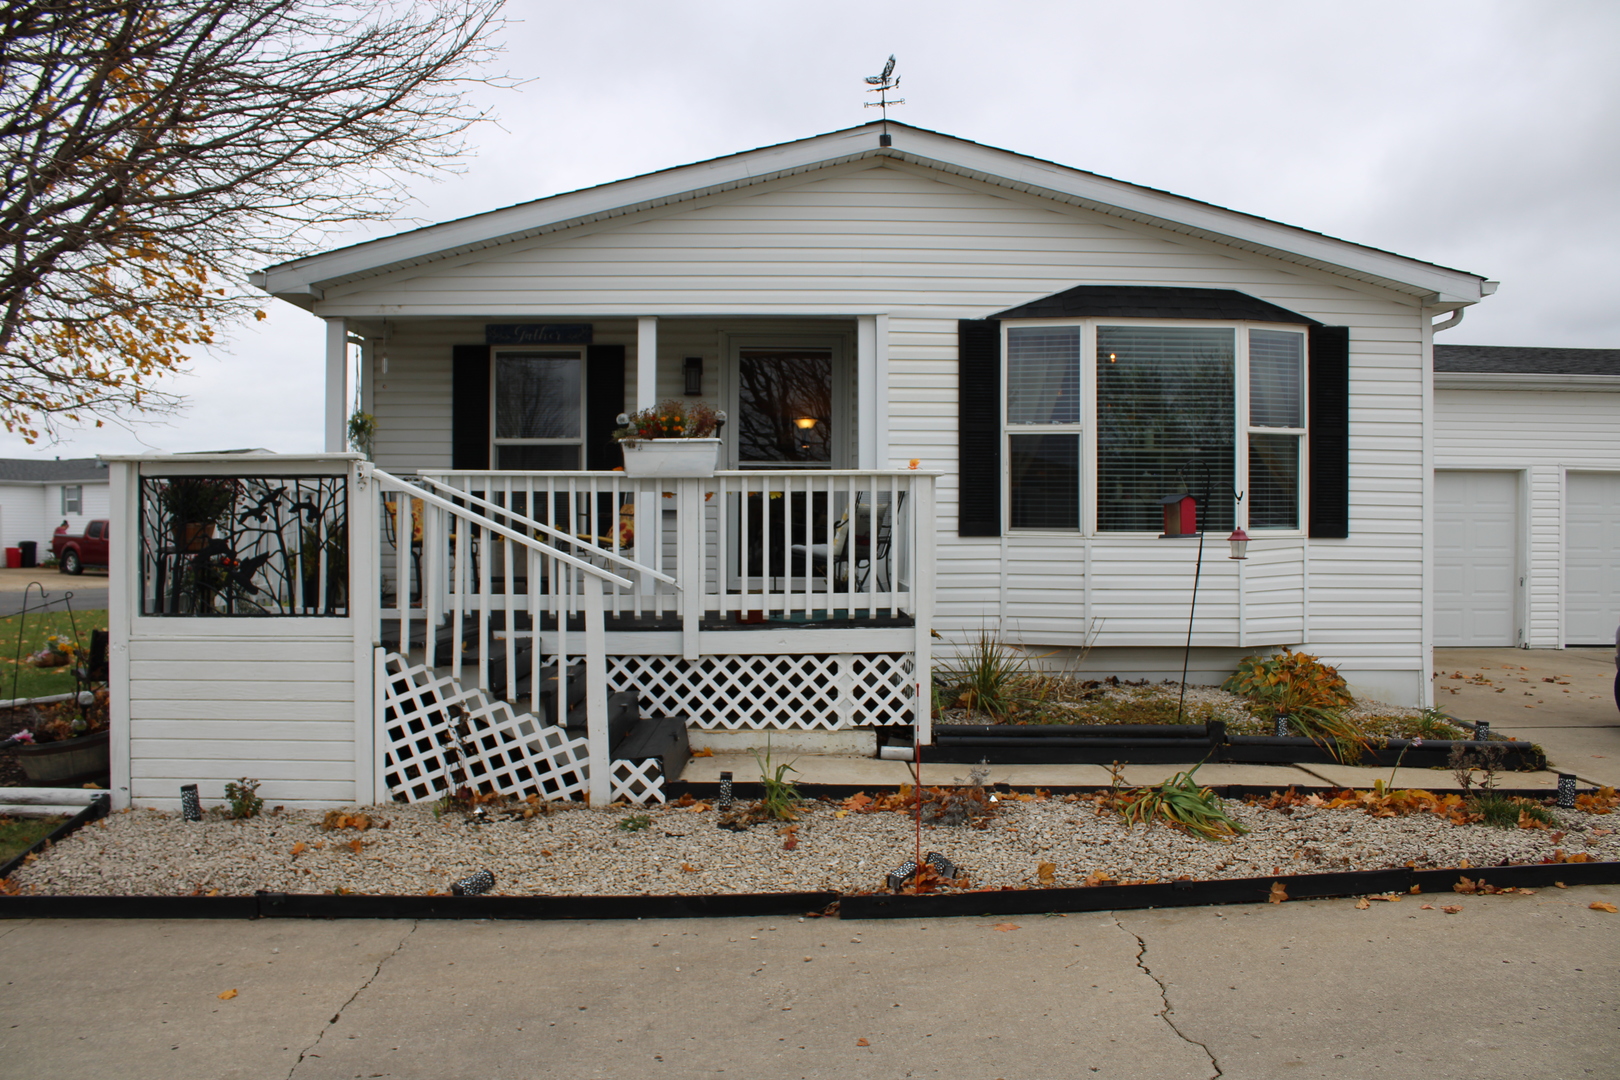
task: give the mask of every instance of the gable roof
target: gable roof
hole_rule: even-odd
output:
[[[0,458],[0,482],[35,483],[39,484],[108,481],[109,475],[106,465],[97,457],[49,460]]]
[[[989,316],[996,319],[1101,317],[1126,318],[1200,319],[1322,325],[1318,321],[1234,290],[1176,287],[1082,285]]]
[[[1437,345],[1433,347],[1435,373],[1455,373],[1620,376],[1620,349]]]
[[[890,120],[882,121],[642,175],[426,227],[273,266],[250,277],[254,286],[311,311],[331,287],[527,240],[574,227],[748,187],[841,164],[878,159],[901,161],[1251,252],[1391,289],[1443,310],[1475,303],[1495,289],[1482,277],[1195,200]]]

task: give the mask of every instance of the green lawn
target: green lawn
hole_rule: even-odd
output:
[[[5,864],[25,851],[64,823],[67,819],[63,817],[35,818],[10,818],[0,817],[0,865]]]
[[[92,630],[107,627],[107,610],[74,612],[72,619],[63,611],[33,612],[0,620],[0,701],[15,698],[32,698],[71,692],[76,688],[69,667],[42,669],[18,662],[43,648],[46,638],[53,633],[71,641],[76,623],[80,642],[88,650]],[[22,635],[19,649],[19,631]]]

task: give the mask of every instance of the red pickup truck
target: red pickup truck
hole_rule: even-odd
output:
[[[93,520],[88,522],[83,535],[71,535],[59,529],[52,537],[52,552],[62,573],[76,575],[82,573],[85,566],[109,566],[109,520]]]

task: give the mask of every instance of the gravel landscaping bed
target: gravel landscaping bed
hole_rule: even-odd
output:
[[[159,810],[115,813],[71,836],[12,875],[11,887],[36,894],[125,895],[249,895],[256,890],[411,895],[447,891],[452,881],[483,868],[494,872],[497,895],[634,895],[873,890],[915,851],[914,822],[905,813],[841,811],[835,802],[811,802],[791,835],[782,824],[759,824],[738,832],[719,828],[713,809],[565,807],[525,819],[494,812],[486,823],[449,811],[437,817],[429,804],[365,808],[384,828],[323,830],[320,811],[290,811],[235,822],[216,811],[195,824]],[[1597,861],[1620,860],[1615,816],[1556,809],[1553,831],[1458,825],[1429,813],[1378,818],[1358,810],[1303,807],[1269,810],[1228,800],[1225,807],[1252,832],[1228,841],[1205,841],[1161,825],[1124,828],[1114,813],[1099,814],[1091,801],[1002,797],[988,827],[924,826],[923,850],[941,852],[969,874],[973,888],[1075,886],[1106,876],[1115,881],[1233,878],[1396,867],[1441,868],[1541,862],[1556,851]],[[1056,865],[1051,882],[1040,881],[1041,863]]]

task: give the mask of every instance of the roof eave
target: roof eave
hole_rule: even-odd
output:
[[[854,128],[635,177],[435,225],[270,267],[250,278],[256,287],[311,311],[327,288],[596,222],[776,180],[791,175],[877,157],[890,158],[989,184],[1350,278],[1412,296],[1424,306],[1441,312],[1476,303],[1493,290],[1483,276],[1446,268],[1180,196],[920,129],[893,124],[902,145],[883,148],[871,137],[876,124]]]
[[[1437,389],[1474,389],[1516,391],[1534,390],[1576,392],[1620,392],[1620,375],[1561,374],[1514,372],[1434,372],[1434,384]]]

